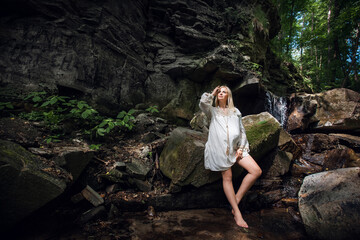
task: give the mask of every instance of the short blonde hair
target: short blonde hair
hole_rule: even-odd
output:
[[[226,88],[228,96],[226,106],[227,104],[227,106],[230,110],[234,110],[235,112],[235,107],[233,101],[232,93],[230,89],[230,88],[225,85],[221,86],[220,85],[220,89],[222,88]],[[216,94],[215,102],[215,106],[217,107],[219,106],[219,102],[218,97]]]

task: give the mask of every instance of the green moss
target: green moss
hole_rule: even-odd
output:
[[[249,128],[246,132],[249,143],[255,144],[261,141],[269,135],[269,133],[275,132],[278,128],[278,126],[273,123],[272,123],[269,121],[261,121],[257,123]]]
[[[272,149],[277,146],[278,141],[280,132],[279,124],[274,121],[260,121],[255,124],[251,126],[246,129],[246,133],[249,143],[252,154],[252,156],[256,159],[262,158],[264,156]]]

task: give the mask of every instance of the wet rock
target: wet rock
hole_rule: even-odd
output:
[[[360,186],[360,179],[358,175],[360,168],[356,167],[354,168],[348,168],[319,173],[305,177],[299,193],[299,208],[307,233],[311,236],[321,239],[357,239],[360,233],[359,223],[360,221],[360,194],[359,190]]]
[[[152,185],[152,184],[147,181],[140,180],[140,179],[133,178],[128,180],[130,184],[135,185],[137,189],[141,190],[139,191],[147,192],[151,191],[153,186]]]
[[[291,161],[293,157],[292,153],[281,151],[277,151],[275,156],[272,161],[269,161],[268,164],[271,163],[271,165],[265,169],[263,167],[263,174],[262,174],[264,178],[270,178],[284,175],[285,174],[289,171]]]
[[[322,168],[322,166],[312,163],[301,158],[299,158],[299,159],[295,161],[291,168],[291,175],[297,177],[305,176],[310,174],[317,173],[323,171]]]
[[[102,216],[106,216],[106,210],[104,206],[98,206],[98,207],[91,209],[83,213],[80,217],[76,222],[80,224],[83,224],[90,221],[91,220],[98,218]]]
[[[285,197],[286,195],[286,194],[282,189],[278,189],[276,190],[275,190],[263,193],[264,194],[259,195],[260,201],[263,202],[262,205],[263,207],[268,206],[279,201]]]
[[[118,208],[113,204],[112,205],[111,203],[110,208],[108,215],[109,220],[110,219],[114,219],[120,215],[120,212]]]
[[[243,213],[244,218],[250,226],[249,229],[243,229],[238,227],[235,223],[230,210],[221,208],[212,208],[210,209],[198,209],[183,211],[179,211],[157,212],[156,217],[151,221],[142,213],[125,213],[125,217],[130,225],[132,239],[186,239],[201,240],[206,239],[217,240],[254,239],[283,240],[294,239],[303,240],[308,238],[303,228],[299,222],[295,221],[293,217],[284,209],[268,209],[250,213]]]
[[[104,199],[94,190],[89,186],[87,185],[81,192],[82,196],[86,199],[92,204],[96,207],[104,203]]]
[[[124,182],[126,179],[128,174],[125,173],[116,169],[111,169],[111,170],[107,172],[104,174],[99,175],[99,176],[108,180],[111,182],[116,183],[124,183]]]
[[[126,171],[129,175],[142,180],[146,180],[145,179],[152,168],[152,167],[149,163],[144,161],[140,159],[131,159],[133,160],[129,163],[126,163]]]
[[[347,149],[348,154],[349,156],[346,161],[344,167],[360,167],[360,154],[358,153],[354,153],[356,152],[351,149]]]
[[[328,135],[336,137],[339,141],[339,143],[348,147],[356,151],[356,152],[360,152],[360,137],[358,136],[347,134],[337,134],[333,133]]]
[[[33,212],[63,193],[66,187],[66,183],[64,179],[57,177],[57,175],[51,174],[51,169],[32,154],[19,145],[8,141],[0,140],[0,170],[0,215],[2,216],[0,219],[0,228],[4,230],[29,215]]]
[[[56,161],[63,163],[63,167],[69,171],[72,175],[74,179],[74,181],[79,177],[82,172],[94,156],[94,152],[89,149],[90,148],[78,147],[61,147],[63,148],[58,148],[53,152],[60,152],[60,154],[56,157]]]
[[[278,146],[278,148],[282,151],[284,151],[292,154],[292,159],[290,160],[297,159],[301,154],[301,148],[297,144],[289,133],[288,133],[282,128],[280,131]]]
[[[292,106],[290,110],[290,114],[288,119],[287,130],[292,131],[298,129],[304,130],[305,129],[316,129],[326,131],[357,131],[360,127],[360,94],[351,90],[343,88],[339,88],[316,94],[296,94],[291,97]]]
[[[346,164],[356,164],[358,157],[355,152],[351,149],[344,146],[340,145],[339,139],[335,135],[331,135],[316,133],[318,134],[302,134],[294,135],[294,139],[297,144],[302,148],[303,153],[301,157],[301,162],[303,163],[308,162],[313,165],[320,166],[322,170],[330,170],[340,168],[347,166]]]

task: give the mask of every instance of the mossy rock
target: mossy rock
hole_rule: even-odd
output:
[[[18,222],[33,212],[63,193],[66,187],[66,181],[46,173],[46,166],[35,156],[19,145],[8,141],[0,140],[0,197],[0,217],[1,215],[0,226],[5,229]]]
[[[220,172],[213,172],[204,168],[204,149],[208,134],[180,127],[174,130],[169,137],[160,157],[160,169],[165,176],[171,179],[171,185],[170,190],[175,192],[180,190],[182,186],[190,185],[198,187],[214,182],[222,177]],[[244,124],[250,143],[251,155],[257,160],[261,159],[272,150],[277,147],[281,127],[277,120],[268,113],[262,113],[260,114],[247,116],[243,118]],[[237,177],[241,172],[238,167],[233,166],[234,177]]]
[[[244,126],[249,143],[250,147],[251,155],[255,160],[259,160],[262,158],[273,149],[277,147],[278,144],[281,127],[280,123],[268,112],[264,112],[254,115],[249,115],[244,117],[242,121],[243,121]]]
[[[176,186],[180,186],[192,185],[196,187],[199,187],[208,183],[213,182],[222,177],[218,172],[212,172],[204,168],[204,149],[207,136],[203,133],[185,128],[179,127],[172,132],[160,157],[160,168],[163,174],[172,180],[172,189],[176,189]]]

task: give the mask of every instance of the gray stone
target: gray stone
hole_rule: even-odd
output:
[[[66,181],[46,172],[47,166],[42,163],[39,159],[19,145],[8,141],[0,140],[0,198],[0,225],[2,229],[6,229],[30,214],[63,193],[66,187]]]
[[[153,186],[152,185],[152,184],[147,181],[145,181],[138,179],[135,178],[131,180],[140,191],[147,192],[151,191]]]
[[[98,217],[105,216],[106,214],[106,208],[103,206],[98,206],[98,207],[91,209],[83,213],[77,221],[77,223],[83,224],[93,219],[100,218]]]
[[[267,171],[264,171],[263,176],[266,178],[270,178],[275,177],[282,176],[288,172],[289,170],[291,161],[293,156],[291,153],[282,151],[278,151],[270,167]]]
[[[132,159],[132,161],[131,162],[126,164],[126,172],[131,176],[139,179],[144,180],[152,168],[152,167],[149,163],[139,159]]]
[[[94,156],[94,152],[89,149],[78,147],[63,147],[60,149],[55,150],[61,153],[57,156],[57,160],[64,163],[63,167],[69,171],[72,174],[74,181],[79,177],[82,172]]]
[[[303,183],[299,192],[299,208],[304,225],[308,234],[319,239],[335,240],[348,239],[357,239],[360,234],[360,230],[359,226],[360,220],[360,167],[347,168],[313,174],[304,178]]]
[[[104,203],[104,199],[95,191],[88,185],[81,191],[81,193],[84,197],[86,199],[92,204],[96,207]]]

